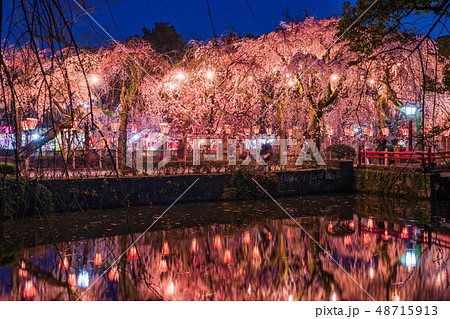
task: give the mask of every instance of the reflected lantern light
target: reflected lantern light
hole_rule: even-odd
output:
[[[118,122],[111,122],[110,125],[111,128],[114,133],[117,133],[119,129],[120,123]]]
[[[259,259],[260,257],[260,253],[259,248],[258,246],[254,246],[252,254],[254,259]]]
[[[36,292],[35,286],[33,282],[31,280],[27,280],[29,281],[26,281],[23,293],[23,297],[26,298],[30,298],[34,296]]]
[[[133,260],[137,258],[137,250],[135,246],[134,245],[130,248],[129,253],[129,259]]]
[[[86,270],[83,270],[79,273],[78,278],[78,287],[82,288],[86,288],[89,287],[89,274]]]
[[[224,257],[224,262],[227,263],[231,263],[232,261],[232,255],[230,250],[228,248],[225,252]]]
[[[64,257],[63,261],[62,263],[60,259],[59,264],[59,268],[64,270],[68,269],[69,265],[67,257]]]
[[[111,281],[119,281],[119,274],[117,268],[117,267],[113,266],[115,267],[111,267],[111,269],[108,275],[108,279]]]
[[[344,245],[347,246],[351,245],[352,243],[351,237],[349,236],[345,236],[344,239]]]
[[[167,241],[166,240],[163,244],[162,253],[164,255],[169,255],[170,253],[170,247]]]
[[[168,271],[168,265],[166,260],[164,259],[162,259],[160,263],[160,270],[163,274],[164,273]]]
[[[244,244],[250,244],[251,238],[250,239],[250,234],[247,230],[244,234],[243,239]]]
[[[214,249],[221,249],[222,247],[222,243],[220,235],[216,235],[214,239]]]
[[[77,285],[77,278],[75,274],[73,273],[74,274],[69,274],[68,281],[68,285],[72,287],[76,287]]]
[[[99,266],[101,265],[103,261],[101,253],[96,253],[96,255],[94,261],[94,265]]]
[[[256,135],[258,135],[260,131],[260,127],[259,125],[255,125],[254,127],[253,125],[253,133]]]
[[[199,250],[199,246],[197,241],[195,237],[192,241],[191,246],[191,252],[197,252]]]

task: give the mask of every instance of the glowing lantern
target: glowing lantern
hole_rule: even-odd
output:
[[[253,251],[253,258],[255,259],[259,259],[260,257],[260,252],[258,246],[254,246]]]
[[[389,137],[390,131],[388,127],[387,127],[385,127],[381,129],[383,135],[387,137],[388,135]]]
[[[34,118],[26,118],[25,122],[26,124],[26,128],[27,128],[26,130],[34,130],[36,128],[38,121],[38,119]],[[25,128],[23,129],[25,130]]]
[[[23,277],[27,277],[28,275],[27,271],[26,269],[22,269],[20,268],[18,272],[19,274],[19,276]]]
[[[408,228],[406,227],[402,229],[401,238],[403,239],[407,239],[409,237]]]
[[[448,129],[443,132],[444,137],[449,137],[450,135],[450,129]]]
[[[68,285],[74,287],[78,286],[77,285],[77,279],[75,274],[69,274],[68,281]]]
[[[226,124],[225,126],[224,124],[224,129],[225,133],[229,135],[230,134],[231,134],[232,129],[230,125]]]
[[[353,221],[352,220],[349,224],[349,229],[354,230],[355,229],[355,225]]]
[[[407,128],[403,128],[402,130],[401,128],[402,135],[407,136],[409,135],[409,130]]]
[[[159,124],[161,132],[166,135],[169,133],[171,126],[167,123],[161,123]]]
[[[222,244],[221,237],[218,235],[216,235],[214,239],[214,249],[220,249],[222,248]]]
[[[138,126],[137,124],[131,124],[130,127],[131,133],[134,134],[137,132]]]
[[[222,132],[222,127],[217,127],[216,132],[216,134],[220,135]]]
[[[250,239],[250,234],[247,230],[244,234],[243,239],[244,244],[250,244],[251,238]]]
[[[62,268],[64,270],[68,269],[69,265],[67,257],[64,257],[62,264],[60,259],[59,266],[60,270]]]
[[[77,130],[79,126],[80,122],[79,120],[73,120],[72,125],[72,130]]]
[[[272,241],[272,236],[271,232],[268,232],[266,236],[266,239],[270,241],[271,239]]]
[[[110,125],[111,128],[114,133],[117,133],[119,129],[120,123],[118,122],[111,122]]]
[[[332,128],[328,128],[327,130],[327,134],[328,136],[332,136],[334,134],[334,130]]]
[[[383,236],[382,237],[384,241],[388,241],[390,237],[387,230],[385,230],[385,232]]]
[[[374,228],[374,224],[373,219],[370,218],[368,221],[367,226],[367,228],[372,229]]]
[[[349,236],[345,236],[344,239],[344,245],[347,246],[351,245],[352,243],[351,237]]]
[[[169,294],[172,295],[174,294],[174,283],[171,281],[169,285]]]
[[[332,300],[332,301],[336,301],[337,299],[336,293],[334,292],[333,291]]]
[[[352,130],[351,129],[350,135],[351,137],[355,137],[356,135],[356,131]]]
[[[199,250],[199,246],[197,241],[195,237],[192,241],[191,246],[191,252],[197,252]]]
[[[269,135],[273,134],[272,133],[272,128],[270,127],[266,127],[266,133]]]
[[[370,128],[368,136],[371,137],[375,136],[374,135],[374,131],[371,129]]]
[[[78,287],[85,288],[87,288],[89,285],[89,275],[87,271],[85,270],[84,270],[80,272],[78,276]]]
[[[231,263],[232,261],[232,255],[230,250],[228,248],[225,252],[224,257],[224,262],[227,263]]]
[[[345,136],[349,136],[352,135],[353,130],[350,128],[344,128],[344,134]]]
[[[363,243],[365,244],[369,244],[371,240],[369,234],[364,234],[363,237]]]
[[[329,233],[333,233],[333,225],[330,223],[327,228],[327,230]]]
[[[26,281],[23,293],[23,297],[26,298],[30,298],[34,296],[36,292],[36,290],[34,284],[31,280],[27,280],[29,281]]]
[[[162,253],[163,255],[167,255],[170,254],[170,249],[169,245],[167,241],[166,240],[163,244]]]
[[[114,266],[113,268],[112,266],[108,275],[108,279],[111,281],[119,281],[119,274],[117,269],[118,268]]]
[[[248,128],[244,128],[244,134],[246,135],[250,135],[250,128],[246,127]]]
[[[253,133],[256,135],[258,135],[260,131],[260,127],[259,125],[255,125],[254,127],[253,125]]]
[[[160,263],[160,270],[163,274],[164,273],[168,271],[168,265],[166,260],[164,259],[162,259]]]
[[[135,246],[132,246],[129,251],[129,258],[132,260],[137,258],[137,250]]]
[[[372,267],[371,267],[369,271],[370,280],[371,279],[373,279],[374,275],[374,271]]]
[[[101,253],[96,253],[96,255],[94,261],[94,265],[99,266],[101,265],[103,261]]]
[[[365,135],[369,135],[370,133],[370,128],[366,127],[364,127],[363,130],[363,134]]]
[[[107,144],[106,140],[103,138],[102,137],[99,141],[100,147],[102,148],[106,148]]]
[[[101,131],[103,129],[104,125],[103,123],[99,122],[97,123],[96,124],[96,125],[99,131]]]
[[[287,132],[289,136],[292,136],[293,132],[293,130],[294,129],[291,128],[287,129]]]

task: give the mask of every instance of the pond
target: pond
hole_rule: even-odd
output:
[[[234,202],[192,203],[177,204],[165,213],[167,206],[159,206],[35,216],[25,219],[6,222],[4,226],[7,241],[17,248],[0,254],[0,300],[352,300],[450,300],[448,264],[450,249],[450,202],[415,202],[365,195],[322,195],[279,199],[286,213],[270,200]]]

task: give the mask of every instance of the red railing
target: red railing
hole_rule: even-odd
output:
[[[450,159],[450,151],[431,152],[431,150],[425,151],[399,151],[395,152],[383,151],[366,151],[359,149],[358,152],[358,165],[364,165],[369,164],[378,165],[389,166],[395,163],[414,164],[420,163],[420,167],[424,168],[428,165],[434,163],[439,159]],[[370,163],[365,163],[368,161],[365,159],[368,159]]]

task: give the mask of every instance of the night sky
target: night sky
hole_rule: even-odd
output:
[[[283,14],[288,8],[291,16],[299,16],[304,17],[304,12],[299,11],[307,8],[309,15],[323,18],[342,13],[343,0],[296,0],[210,0],[210,7],[216,34],[220,36],[224,32],[231,30],[242,36],[251,33],[255,35],[259,35],[273,31],[278,27],[281,20],[286,21]],[[124,38],[137,34],[142,36],[142,27],[146,26],[149,30],[153,28],[155,22],[168,22],[176,27],[177,32],[182,34],[186,40],[192,39],[205,40],[213,36],[206,0],[119,0],[110,0],[111,11]],[[94,16],[113,36],[121,40],[121,37],[111,18],[107,6],[102,6]],[[253,11],[255,18],[247,5],[247,1]]]

